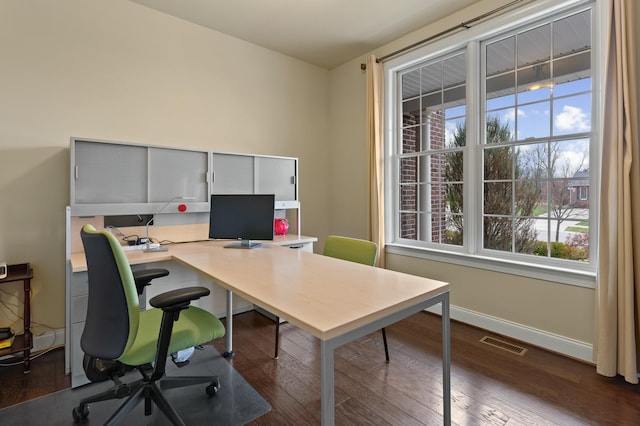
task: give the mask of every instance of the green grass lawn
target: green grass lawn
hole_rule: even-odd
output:
[[[533,211],[532,215],[535,216],[539,216],[543,214],[547,213],[548,210],[546,206],[536,206]]]
[[[587,227],[574,226],[570,226],[566,228],[567,233],[568,232],[576,232],[587,233],[589,232],[589,228]]]
[[[581,221],[576,223],[576,224],[572,226],[568,226],[565,231],[572,232],[577,232],[588,233],[589,231],[589,222],[583,221]]]

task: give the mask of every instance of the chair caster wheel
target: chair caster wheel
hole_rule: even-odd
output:
[[[216,380],[206,387],[206,392],[209,397],[211,397],[215,396],[218,392],[220,388],[220,384],[219,380],[216,379]]]
[[[77,407],[74,407],[72,412],[73,418],[75,423],[79,423],[82,422],[88,417],[89,413],[88,405],[81,405]]]

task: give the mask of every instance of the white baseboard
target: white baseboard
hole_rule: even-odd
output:
[[[593,364],[593,345],[576,340],[502,319],[452,305],[450,309],[451,319],[459,321],[490,331],[506,336],[555,352]],[[32,352],[36,352],[54,347],[63,346],[65,333],[64,329],[58,329],[34,337],[33,341],[34,345]],[[438,305],[427,310],[440,315],[442,311]],[[253,309],[249,306],[234,313],[244,312]]]
[[[506,336],[558,353],[580,360],[593,364],[593,346],[590,344],[520,324],[463,308],[457,307],[452,305],[450,308],[450,317],[455,320]],[[440,315],[441,311],[440,304],[426,310]]]
[[[63,347],[65,343],[65,333],[64,329],[59,329],[57,330],[53,330],[37,336],[33,336],[33,347],[30,352],[32,357],[34,353],[57,347]],[[13,358],[16,354],[0,357],[0,360],[4,360]],[[22,351],[16,355],[22,356]]]
[[[59,329],[57,330],[53,330],[37,336],[34,336],[33,341],[33,347],[32,352],[36,352],[50,348],[64,346],[65,342],[65,329]]]

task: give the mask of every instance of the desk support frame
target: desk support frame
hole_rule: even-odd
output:
[[[233,343],[232,339],[233,331],[233,294],[231,290],[226,290],[227,313],[226,322],[226,334],[225,338],[226,344],[226,350],[222,356],[226,358],[230,358],[234,356],[233,349]]]
[[[335,425],[335,413],[334,352],[336,348],[387,326],[436,304],[441,303],[442,307],[442,343],[443,397],[443,424],[447,426],[451,424],[450,385],[450,329],[449,306],[449,292],[447,291],[425,301],[393,313],[387,316],[346,333],[331,339],[320,341],[321,355],[321,425]]]
[[[321,425],[326,426],[331,426],[335,424],[335,410],[334,353],[335,349],[354,340],[367,335],[416,313],[423,311],[427,308],[437,304],[441,303],[442,339],[443,408],[443,425],[447,426],[451,425],[451,398],[450,363],[450,317],[449,290],[445,291],[426,300],[394,312],[375,321],[366,324],[340,335],[326,340],[320,338],[321,396]],[[231,343],[232,325],[232,307],[230,302],[227,307],[227,353],[233,354]],[[232,298],[228,290],[228,301]]]

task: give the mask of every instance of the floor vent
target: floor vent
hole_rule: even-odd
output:
[[[507,351],[517,355],[522,356],[527,352],[527,349],[523,347],[510,343],[488,336],[484,336],[480,341],[484,343]]]

